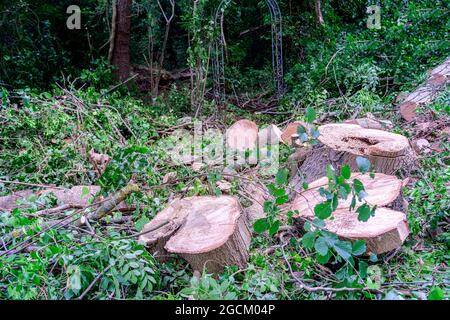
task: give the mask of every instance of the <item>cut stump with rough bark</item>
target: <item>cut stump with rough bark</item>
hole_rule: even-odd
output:
[[[248,149],[253,149],[257,146],[258,134],[258,126],[252,121],[243,119],[234,123],[226,132],[226,144],[228,148],[234,149],[240,151],[244,151]]]
[[[349,180],[358,179],[363,183],[366,193],[365,201],[371,206],[377,206],[375,216],[371,217],[365,222],[358,220],[358,215],[354,210],[350,212],[351,200],[351,196],[346,200],[340,199],[337,209],[332,215],[333,219],[329,219],[325,220],[327,230],[338,235],[340,237],[352,241],[360,239],[365,240],[368,252],[376,254],[380,254],[397,248],[401,246],[409,233],[409,229],[405,212],[407,208],[407,204],[402,195],[401,190],[406,181],[403,181],[394,176],[377,173],[373,179],[369,175],[365,175],[354,173]],[[289,207],[289,210],[298,210],[298,214],[293,217],[297,225],[303,225],[304,221],[314,219],[314,206],[326,200],[319,194],[319,188],[327,186],[328,179],[324,177],[311,183],[308,190],[302,192],[297,195]],[[363,203],[357,201],[356,208]]]
[[[246,216],[242,211],[238,202],[235,198],[228,196],[215,197],[207,196],[202,196],[175,200],[167,208],[162,211],[149,223],[145,226],[143,232],[153,229],[159,225],[163,225],[158,229],[140,236],[139,240],[145,244],[151,252],[162,258],[169,253],[175,254],[185,259],[191,266],[195,270],[203,271],[204,269],[212,273],[218,273],[223,270],[223,266],[236,265],[244,268],[248,260],[248,248],[250,244],[251,236]]]
[[[371,163],[371,170],[381,173],[392,174],[401,168],[408,169],[414,161],[414,154],[407,138],[401,135],[380,130],[370,129],[366,129],[358,125],[352,124],[327,124],[318,128],[320,135],[318,139],[319,143],[313,147],[304,160],[298,167],[299,171],[303,176],[296,175],[292,180],[290,186],[295,188],[303,181],[310,182],[318,179],[324,175],[326,171],[326,167],[329,163],[338,171],[344,164],[348,164],[351,168],[353,172],[358,171],[356,160],[358,156],[366,157]]]

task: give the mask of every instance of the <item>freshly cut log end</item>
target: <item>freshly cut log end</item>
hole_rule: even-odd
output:
[[[161,228],[141,236],[140,240],[148,246],[151,252],[159,251],[159,255],[169,252],[180,256],[188,262],[194,270],[206,270],[212,273],[219,273],[224,266],[233,265],[244,267],[248,260],[248,248],[250,244],[251,234],[247,222],[246,215],[242,214],[241,207],[236,199],[230,196],[212,197],[207,196],[188,198],[174,201],[169,207],[162,211],[148,224],[144,228],[144,232],[151,229],[165,221],[169,222]]]
[[[368,252],[379,254],[392,250],[401,246],[409,233],[407,221],[405,213],[407,204],[403,198],[401,192],[404,182],[396,177],[379,173],[378,172],[372,180],[368,174],[362,175],[354,172],[349,180],[358,179],[363,183],[367,194],[365,201],[372,206],[377,206],[374,217],[370,217],[368,221],[364,222],[358,220],[358,215],[355,211],[350,211],[351,202],[350,198],[346,200],[340,199],[337,209],[332,215],[332,219],[325,220],[327,230],[334,233],[340,237],[351,241],[360,239],[365,240]],[[297,224],[302,225],[305,220],[314,220],[314,207],[325,200],[319,193],[319,188],[327,186],[328,179],[324,177],[313,182],[309,185],[309,189],[298,194],[288,208],[289,210],[298,211],[298,215],[293,217]],[[361,202],[357,202],[356,207],[360,206]]]
[[[349,152],[356,155],[367,156],[395,157],[400,156],[404,156],[407,152],[409,148],[408,139],[401,135],[374,129],[366,129],[358,125],[350,124],[330,124],[319,127],[319,141],[322,143],[335,150]]]
[[[258,126],[253,122],[249,120],[244,119],[236,122],[227,130],[226,135],[226,144],[228,148],[234,149],[240,151],[244,151],[248,149],[253,149],[257,146],[258,132]]]
[[[292,136],[298,133],[298,127],[301,126],[308,132],[311,126],[308,124],[300,121],[296,121],[291,123],[290,123],[283,132],[281,136],[281,138],[284,143],[289,145],[292,144]]]
[[[169,206],[160,212],[148,223],[144,227],[142,231],[143,233],[139,238],[139,242],[144,243],[152,254],[161,261],[165,261],[168,256],[168,254],[164,247],[172,235],[184,224],[186,217],[190,212],[192,205],[190,199],[176,199],[170,203]],[[150,230],[154,231],[149,232]]]
[[[399,248],[403,243],[409,234],[409,229],[407,219],[404,213],[386,208],[377,208],[375,212],[375,216],[370,218],[367,222],[359,221],[355,212],[350,212],[346,209],[336,213],[334,221],[329,226],[329,230],[341,237],[353,240],[362,239],[366,242],[368,253],[381,254]]]
[[[406,216],[404,213],[386,208],[376,208],[375,216],[364,222],[358,220],[358,214],[354,211],[350,212],[349,209],[339,209],[333,213],[333,220],[326,220],[326,229],[342,238],[353,241],[356,240],[365,240],[367,248],[367,253],[381,254],[395,249],[401,246],[409,234],[409,230]],[[298,219],[299,217],[294,218]]]
[[[414,154],[407,138],[401,135],[379,130],[362,128],[361,126],[352,124],[330,124],[319,127],[319,144],[313,147],[313,148],[299,168],[305,178],[306,182],[311,182],[321,177],[325,174],[327,164],[331,164],[334,168],[339,170],[344,164],[349,164],[353,172],[358,171],[358,167],[356,163],[356,157],[361,156],[366,157],[370,160],[373,170],[380,173],[391,174],[402,168],[409,169],[414,160]]]
[[[385,207],[400,211],[406,211],[406,202],[403,198],[401,191],[404,182],[395,176],[376,173],[373,179],[369,174],[365,174],[353,173],[348,181],[352,182],[356,179],[360,180],[363,184],[367,195],[364,199],[370,206]],[[289,210],[298,210],[304,216],[314,217],[314,207],[318,204],[326,200],[320,194],[320,188],[326,188],[328,184],[328,178],[324,177],[309,184],[309,189],[298,193],[292,202]],[[351,196],[346,200],[339,198],[338,209],[350,208],[351,202]],[[356,205],[357,207],[363,203],[357,200]]]

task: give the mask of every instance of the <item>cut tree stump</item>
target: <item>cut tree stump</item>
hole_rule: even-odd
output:
[[[223,266],[236,265],[241,268],[245,266],[248,260],[248,248],[250,244],[251,236],[246,215],[242,213],[241,207],[235,198],[228,196],[215,197],[207,196],[203,196],[175,200],[167,208],[162,211],[149,223],[145,226],[139,240],[144,243],[157,258],[164,259],[168,253],[173,253],[185,259],[191,266],[195,270],[203,271],[205,267],[208,272],[216,274],[223,270]],[[146,230],[152,230],[157,229],[145,234]]]
[[[358,220],[358,215],[354,210],[350,212],[351,196],[346,200],[340,199],[337,209],[332,215],[332,220],[325,220],[327,230],[338,235],[340,237],[352,241],[360,239],[365,240],[368,252],[376,254],[380,254],[397,248],[401,246],[409,233],[406,215],[407,205],[406,201],[402,197],[401,189],[406,182],[401,180],[394,176],[377,173],[373,180],[369,175],[365,175],[354,173],[349,180],[358,179],[363,183],[367,194],[365,201],[371,206],[377,206],[374,217],[370,217],[369,221],[363,222]],[[314,220],[314,206],[326,200],[319,194],[319,188],[327,186],[328,179],[324,177],[313,182],[309,185],[309,189],[298,194],[288,208],[290,210],[298,210],[298,214],[293,217],[296,224],[302,226],[305,220]],[[357,201],[356,208],[363,203]]]
[[[298,127],[300,126],[304,127],[307,132],[311,129],[311,125],[308,124],[300,121],[294,121],[296,122],[289,123],[285,130],[283,132],[281,136],[282,141],[286,144],[291,145],[292,143],[292,136],[297,134],[298,132]]]
[[[257,146],[258,132],[258,126],[253,122],[249,120],[244,119],[238,121],[231,126],[226,132],[226,144],[228,148],[234,149],[240,151],[244,151],[248,149],[253,149]]]
[[[265,128],[259,131],[258,136],[258,144],[260,148],[265,146],[268,145],[272,145],[277,144],[283,141],[281,137],[282,133],[280,129],[275,125],[272,124]]]
[[[401,190],[407,180],[403,181],[395,176],[380,173],[376,173],[373,179],[367,174],[353,173],[348,181],[352,181],[356,178],[363,183],[367,195],[364,199],[370,206],[387,207],[399,211],[406,212],[407,208],[407,203],[402,195]],[[328,177],[323,177],[309,184],[308,190],[300,192],[296,195],[291,204],[291,210],[298,210],[303,216],[314,216],[314,206],[326,200],[320,195],[319,188],[327,188],[328,184]],[[342,209],[349,208],[351,204],[351,196],[346,200],[339,198],[338,209]],[[356,205],[357,207],[363,203],[357,200]]]
[[[381,173],[392,174],[401,168],[407,169],[411,167],[414,159],[414,154],[407,138],[401,135],[379,130],[362,128],[361,126],[353,124],[327,124],[318,128],[320,135],[318,139],[319,143],[313,147],[306,156],[304,161],[298,165],[298,169],[303,176],[298,175],[294,176],[290,183],[290,187],[296,189],[300,186],[302,181],[310,182],[318,179],[325,174],[327,164],[331,164],[338,171],[344,164],[348,164],[354,172],[359,170],[356,163],[356,157],[361,156],[367,158],[371,163],[371,170]]]

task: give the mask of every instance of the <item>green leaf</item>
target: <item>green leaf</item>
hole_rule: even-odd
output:
[[[286,169],[280,169],[276,175],[276,179],[275,179],[277,184],[279,185],[283,185],[287,184],[288,180],[288,170]]]
[[[353,255],[358,256],[364,254],[366,251],[366,245],[364,240],[357,240],[353,243],[352,250]]]
[[[81,198],[87,197],[85,196],[89,195],[90,192],[89,187],[85,186],[82,187]]]
[[[307,232],[302,238],[302,246],[307,249],[311,249],[314,247],[316,235],[314,232]]]
[[[359,155],[356,159],[356,161],[358,168],[361,173],[365,173],[368,171],[369,171],[371,163],[370,162],[368,159],[360,156]]]
[[[326,167],[326,175],[328,179],[334,181],[335,175],[336,177],[335,170],[332,165],[328,164]]]
[[[306,110],[305,118],[306,122],[311,123],[316,119],[316,114],[315,110],[311,107],[308,107]]]
[[[345,183],[339,186],[339,194],[342,199],[346,200],[351,192],[351,187],[346,183]]]
[[[277,205],[281,205],[286,203],[290,200],[289,199],[288,195],[284,195],[284,196],[277,197],[276,199],[276,203]]]
[[[356,193],[360,193],[360,192],[365,190],[364,187],[363,183],[359,180],[358,179],[354,179],[353,182],[353,189],[354,189]]]
[[[348,164],[344,165],[341,169],[341,174],[345,179],[349,179],[351,176],[351,170],[349,165]]]
[[[369,255],[369,261],[374,263],[378,261],[378,259],[376,255],[372,253]]]
[[[429,293],[427,298],[429,299],[427,300],[443,300],[444,298],[444,292],[441,288],[436,286],[437,287],[432,288],[432,289]]]
[[[358,268],[359,273],[361,278],[364,279],[367,277],[367,270],[368,266],[367,262],[363,261],[359,261]]]
[[[323,256],[317,253],[316,256],[317,262],[320,264],[326,264],[329,260],[331,256],[331,254],[329,251],[327,254]]]
[[[332,211],[334,212],[337,208],[339,204],[338,195],[336,192],[333,196],[332,201]]]
[[[316,216],[321,219],[325,219],[329,217],[332,213],[332,209],[329,201],[326,202],[318,204],[314,207],[314,211],[315,215]]]
[[[337,254],[345,260],[348,261],[351,256],[352,250],[352,246],[350,242],[348,241],[337,241],[333,247],[336,250]]]
[[[307,182],[303,182],[302,186],[304,190],[308,190],[309,186]]]
[[[258,233],[262,233],[269,229],[269,224],[266,218],[262,218],[257,220],[256,220],[254,224],[254,231]]]
[[[353,195],[350,206],[350,210],[353,210],[356,206],[356,197],[354,196]]]
[[[302,134],[307,134],[306,130],[302,125],[298,125],[300,126],[297,126],[297,133],[300,137]]]
[[[320,133],[317,128],[313,127],[312,129],[311,127],[310,134],[311,132],[311,136],[313,139],[317,139],[320,135]]]
[[[286,193],[285,189],[281,188],[277,188],[272,184],[268,186],[268,188],[272,196],[273,195],[275,197],[280,197],[285,195]]]
[[[370,207],[366,204],[364,204],[360,206],[356,211],[358,214],[358,220],[360,221],[367,222],[371,215],[371,211]]]
[[[148,217],[144,216],[140,217],[135,223],[135,227],[138,232],[142,231],[144,227],[150,220]]]
[[[324,237],[319,237],[315,242],[314,247],[318,254],[322,256],[326,256],[328,253],[329,248],[326,240]]]
[[[269,231],[270,236],[271,236],[275,235],[278,231],[280,226],[280,222],[281,221],[277,220],[270,226]]]

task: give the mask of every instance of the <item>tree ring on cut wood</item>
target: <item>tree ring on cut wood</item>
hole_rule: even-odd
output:
[[[202,196],[182,199],[175,201],[162,211],[144,228],[144,232],[166,220],[171,221],[161,228],[150,233],[142,235],[139,239],[149,246],[151,251],[169,252],[178,255],[186,260],[194,270],[206,270],[212,273],[219,273],[224,266],[233,265],[244,267],[248,260],[248,248],[252,237],[247,222],[246,215],[242,213],[240,205],[234,197],[226,196],[216,197]]]
[[[328,124],[318,128],[320,135],[318,138],[319,144],[314,146],[301,165],[300,163],[298,168],[306,182],[311,182],[325,175],[327,165],[330,164],[338,171],[344,164],[349,164],[353,172],[358,171],[358,167],[355,159],[359,156],[367,158],[371,163],[371,168],[376,172],[388,174],[392,174],[401,168],[409,169],[414,158],[414,154],[407,138],[401,135],[374,129],[366,129],[354,124]],[[297,175],[291,182],[291,187],[295,185],[301,185],[301,178]]]
[[[394,176],[377,173],[372,180],[368,174],[363,174],[354,173],[349,180],[358,179],[363,183],[367,194],[364,200],[371,206],[377,206],[374,217],[370,217],[368,221],[364,222],[358,220],[358,213],[349,209],[351,205],[351,196],[347,200],[339,199],[337,210],[331,215],[332,219],[325,219],[326,229],[342,238],[353,241],[360,239],[365,240],[368,252],[379,254],[395,249],[402,245],[409,233],[407,221],[405,213],[407,205],[401,194],[401,189],[403,186],[403,181]],[[308,190],[298,193],[291,204],[288,208],[293,211],[297,210],[298,214],[293,217],[294,221],[297,226],[302,227],[305,221],[314,219],[314,207],[318,204],[324,202],[325,198],[320,195],[319,190],[322,187],[326,187],[328,183],[328,179],[324,177],[311,183]],[[357,201],[356,208],[363,203]]]
[[[353,173],[348,181],[352,183],[355,178],[361,181],[367,194],[364,200],[371,206],[377,205],[377,207],[387,207],[399,211],[405,212],[407,204],[402,195],[401,190],[403,186],[403,181],[395,176],[376,173],[372,179],[369,174]],[[297,193],[291,205],[291,210],[298,210],[303,215],[307,215],[314,216],[314,207],[318,204],[324,202],[325,198],[320,195],[320,188],[326,188],[328,185],[328,177],[323,177],[309,184],[308,190]],[[337,209],[349,208],[351,204],[351,194],[346,200],[340,198]],[[356,207],[362,204],[357,198]]]

